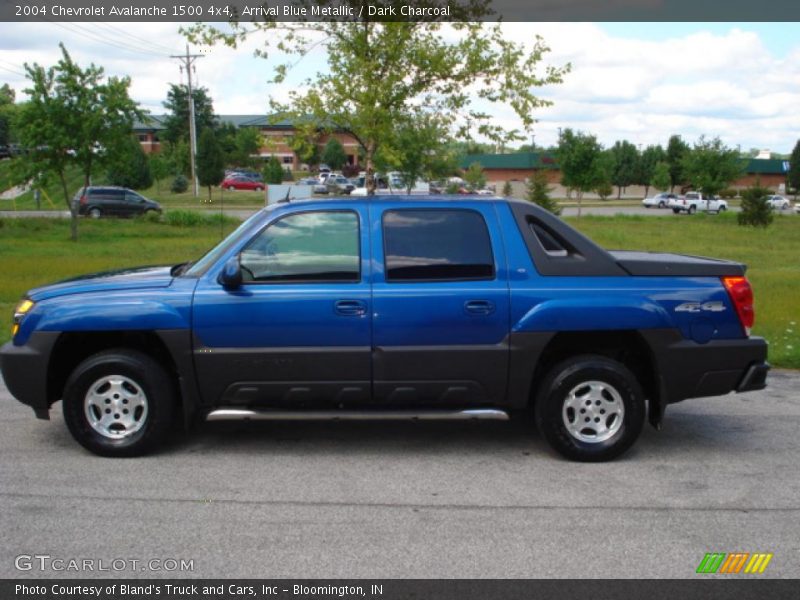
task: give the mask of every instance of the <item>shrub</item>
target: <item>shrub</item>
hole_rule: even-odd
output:
[[[506,181],[502,189],[502,196],[505,197],[511,197],[513,192],[512,188],[511,183],[510,181]]]
[[[741,210],[737,215],[738,224],[742,226],[767,227],[773,220],[774,216],[771,208],[767,200],[767,196],[772,192],[767,188],[762,187],[758,178],[754,185],[741,192],[742,197]]]
[[[275,156],[271,156],[268,160],[263,169],[264,180],[266,184],[279,184],[283,181],[284,171],[280,161]]]
[[[606,201],[613,192],[613,186],[608,182],[601,182],[595,190],[601,200]]]
[[[559,215],[561,211],[556,201],[549,196],[552,189],[548,184],[547,176],[544,171],[539,170],[534,172],[527,181],[526,188],[526,199],[531,202],[536,204],[555,215]]]
[[[288,167],[283,169],[283,181],[288,182],[290,182],[294,180],[294,178],[291,170]]]
[[[241,222],[235,218],[215,213],[206,213],[188,210],[175,210],[166,212],[163,220],[167,225],[175,227],[192,227],[219,224],[221,222],[226,225],[233,224],[238,224]]]
[[[188,179],[184,175],[180,174],[174,178],[170,188],[173,193],[183,193],[187,191],[189,186]]]
[[[448,183],[444,190],[445,194],[457,194],[459,191],[461,187],[458,183],[452,182]]]

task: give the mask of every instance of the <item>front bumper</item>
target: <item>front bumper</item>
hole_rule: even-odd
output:
[[[59,334],[55,332],[34,332],[25,345],[16,346],[10,341],[0,348],[0,368],[4,382],[12,396],[24,404],[32,407],[37,417],[43,419],[49,419],[49,408],[51,403],[47,393],[47,369],[50,356],[53,347]]]
[[[760,390],[766,388],[766,377],[770,367],[767,358],[768,343],[762,338],[754,337],[731,340],[713,340],[704,344],[685,339],[675,330],[653,330],[643,333],[653,352],[660,383],[662,401],[668,404],[691,398],[723,395],[734,391],[741,392]]]

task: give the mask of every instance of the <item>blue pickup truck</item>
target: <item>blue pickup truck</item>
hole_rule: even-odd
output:
[[[690,398],[764,389],[768,370],[766,341],[749,335],[754,318],[753,295],[741,263],[680,255],[604,250],[556,217],[529,203],[497,198],[390,196],[285,202],[260,210],[197,262],[95,274],[31,290],[18,305],[13,322],[13,339],[1,349],[3,378],[12,394],[46,420],[52,404],[61,399],[65,421],[77,442],[103,456],[134,456],[150,451],[167,437],[174,423],[187,427],[200,420],[319,419],[506,419],[515,414],[532,414],[545,440],[565,458],[583,461],[610,460],[631,447],[647,420],[658,428],[667,405]]]

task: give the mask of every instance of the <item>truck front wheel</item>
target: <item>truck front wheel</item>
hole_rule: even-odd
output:
[[[172,382],[162,367],[147,354],[127,349],[115,349],[96,354],[82,361],[71,374],[65,386],[63,401],[63,414],[70,432],[79,443],[92,452],[101,456],[118,457],[138,456],[150,451],[163,441],[170,427],[175,401]]]
[[[553,449],[568,459],[585,462],[599,462],[613,459],[623,453],[636,441],[642,430],[645,418],[645,404],[642,390],[636,378],[625,365],[600,355],[580,355],[556,364],[543,381],[536,398],[535,413],[538,429]]]

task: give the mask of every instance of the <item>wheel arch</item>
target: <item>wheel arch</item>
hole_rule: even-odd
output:
[[[627,367],[639,381],[648,403],[648,417],[651,424],[658,429],[662,418],[665,406],[661,381],[657,368],[657,363],[652,350],[647,342],[637,330],[615,330],[613,331],[585,331],[563,332],[555,334],[543,348],[534,368],[529,385],[528,407],[533,408],[541,384],[550,370],[560,362],[572,356],[587,354],[597,354],[619,362]]]

